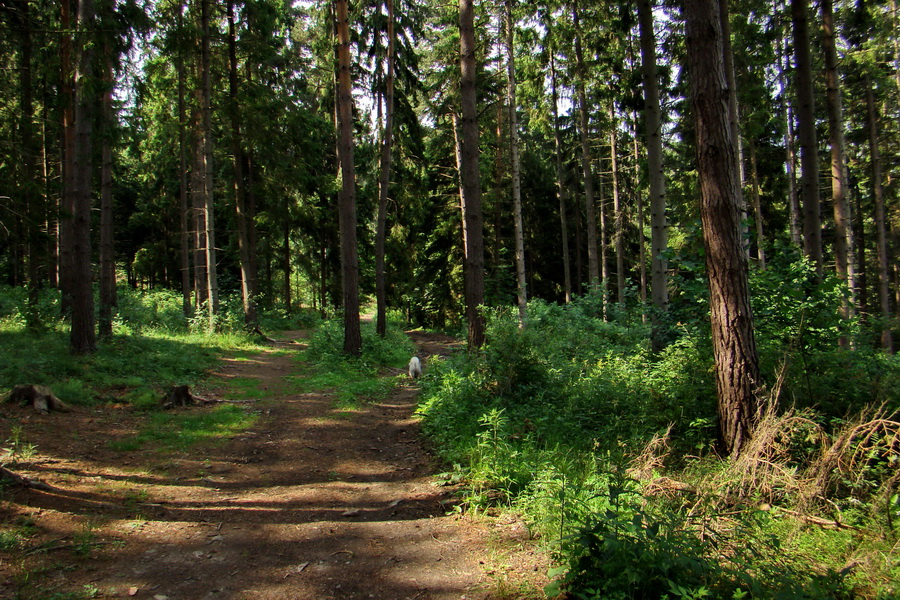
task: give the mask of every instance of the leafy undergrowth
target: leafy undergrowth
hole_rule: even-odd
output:
[[[336,406],[341,410],[351,410],[360,403],[376,401],[387,397],[399,380],[395,377],[384,377],[385,372],[404,367],[415,350],[414,346],[403,332],[402,324],[398,321],[390,322],[384,340],[377,335],[374,323],[362,323],[362,354],[359,358],[346,356],[343,352],[343,327],[339,321],[326,321],[310,336],[308,348],[297,357],[299,374],[285,377],[297,393],[328,391],[334,393]]]
[[[776,278],[753,284],[776,308],[759,318],[761,358],[774,404],[741,462],[728,462],[715,454],[716,408],[709,332],[701,320],[679,325],[667,350],[654,357],[647,347],[648,330],[637,315],[621,312],[604,322],[597,298],[583,298],[566,307],[530,302],[528,327],[520,331],[512,314],[489,314],[488,342],[482,350],[431,363],[419,409],[425,429],[444,458],[467,483],[467,505],[474,510],[517,510],[555,551],[559,567],[549,593],[580,598],[893,598],[900,594],[900,553],[897,545],[900,516],[900,427],[894,415],[900,405],[900,359],[861,347],[850,352],[837,347],[836,296],[810,301],[789,290],[777,297]]]

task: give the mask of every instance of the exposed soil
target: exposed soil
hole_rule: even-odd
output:
[[[24,523],[33,531],[26,547],[41,551],[0,553],[0,598],[88,597],[61,594],[87,591],[99,598],[224,599],[457,599],[520,598],[533,596],[545,583],[546,559],[536,550],[524,525],[514,517],[470,517],[455,510],[454,487],[438,485],[433,474],[441,470],[427,450],[413,415],[418,389],[413,382],[397,387],[387,400],[349,411],[338,410],[328,393],[294,394],[284,376],[298,373],[298,364],[292,353],[274,351],[302,347],[302,334],[296,331],[252,360],[225,360],[202,391],[204,396],[226,400],[222,383],[234,377],[258,379],[267,396],[253,403],[260,416],[254,426],[224,443],[176,454],[146,447],[130,452],[111,451],[108,441],[133,434],[146,416],[119,405],[44,416],[11,404],[0,407],[0,441],[8,439],[12,426],[21,426],[21,438],[37,446],[37,455],[14,467],[18,473],[53,486],[49,491],[9,487],[0,494],[0,524]],[[412,332],[421,355],[448,354],[455,341],[442,336]],[[205,411],[215,408],[202,406],[176,410]]]

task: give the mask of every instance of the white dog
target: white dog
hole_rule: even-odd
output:
[[[419,378],[422,374],[422,367],[420,359],[416,356],[413,356],[409,362],[408,370],[409,376],[413,379]]]

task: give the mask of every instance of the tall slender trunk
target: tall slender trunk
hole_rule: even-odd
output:
[[[877,116],[875,106],[873,85],[868,74],[865,79],[866,93],[866,114],[872,175],[873,196],[875,208],[876,243],[878,262],[878,293],[882,322],[881,345],[888,352],[893,352],[892,332],[890,326],[891,315],[889,285],[890,280],[885,207],[882,179],[882,170],[880,152],[878,141]]]
[[[557,192],[560,213],[564,278],[565,302],[570,303],[572,295],[572,289],[570,267],[568,231],[566,211],[567,190],[565,184],[563,165],[563,149],[559,123],[557,83],[555,59],[551,51],[550,60],[551,72],[552,114],[554,129],[554,133],[556,168]]]
[[[652,10],[649,0],[637,0],[640,39],[646,128],[648,171],[650,188],[651,228],[651,290],[653,303],[651,344],[654,351],[659,351],[665,346],[665,340],[662,319],[667,310],[668,301],[667,280],[667,263],[664,254],[667,247],[666,200],[666,185],[662,162],[661,111],[657,74],[656,46]]]
[[[623,303],[625,298],[625,280],[624,239],[624,217],[620,199],[618,157],[618,148],[617,135],[618,121],[615,109],[615,105],[611,102],[610,109],[610,117],[612,125],[610,131],[612,189],[614,218],[614,242],[616,257],[617,299],[618,303]]]
[[[210,45],[211,41],[210,20],[210,0],[201,0],[201,79],[202,101],[201,106],[202,128],[204,204],[204,213],[206,229],[206,267],[208,298],[209,328],[213,329],[215,325],[215,318],[219,310],[217,274],[217,260],[215,242],[214,209],[214,178],[211,115],[212,111],[211,100],[211,66]]]
[[[179,185],[181,272],[182,302],[182,309],[185,317],[189,317],[193,312],[191,303],[193,288],[191,274],[191,264],[190,257],[193,245],[190,233],[190,212],[188,200],[188,192],[187,131],[186,100],[185,96],[186,84],[183,43],[176,55],[176,60],[178,99],[179,170]],[[183,3],[177,7],[177,25],[179,36],[184,36],[183,19]]]
[[[75,175],[75,117],[74,113],[75,101],[72,49],[72,32],[74,28],[72,24],[71,0],[61,0],[61,26],[62,30],[60,44],[61,76],[60,88],[63,101],[62,116],[63,120],[62,135],[62,187],[59,216],[59,266],[61,298],[60,308],[62,316],[70,316],[72,308],[72,290],[75,274],[73,231],[74,221]]]
[[[505,0],[504,7],[504,17],[506,33],[507,73],[507,95],[509,115],[511,172],[515,238],[515,251],[517,282],[518,316],[520,329],[525,326],[527,307],[524,238],[524,231],[522,211],[520,171],[519,142],[517,112],[514,34],[514,22],[512,12],[512,0]]]
[[[825,59],[826,101],[828,115],[831,156],[831,180],[835,233],[834,246],[837,277],[848,285],[851,297],[855,296],[855,273],[852,259],[853,251],[851,242],[852,230],[846,196],[847,184],[845,161],[842,104],[838,70],[838,59],[835,38],[835,29],[832,0],[821,0],[820,5],[822,16],[824,55]],[[842,301],[841,313],[844,320],[850,319],[853,311],[852,304],[846,296]],[[841,335],[840,346],[849,347],[849,341],[846,336]]]
[[[14,26],[19,29],[20,45],[19,85],[20,97],[20,139],[21,147],[20,188],[23,196],[24,212],[24,241],[26,249],[28,292],[28,303],[27,320],[29,326],[38,326],[37,313],[38,293],[42,282],[40,274],[44,260],[44,251],[41,241],[40,228],[43,222],[43,212],[38,175],[36,170],[37,148],[35,143],[32,80],[32,26],[28,2],[22,1],[12,11]]]
[[[290,220],[286,218],[283,222],[282,229],[283,246],[282,247],[282,256],[284,276],[283,291],[285,311],[290,315],[293,307],[291,289],[292,261],[291,262],[290,234],[291,231]]]
[[[461,204],[465,228],[465,297],[469,348],[481,348],[484,342],[484,320],[478,309],[484,302],[484,261],[483,222],[479,165],[479,134],[477,116],[475,37],[473,0],[459,0],[460,61],[461,75],[460,86],[461,98],[460,153]]]
[[[591,289],[597,289],[601,283],[600,276],[600,267],[598,255],[597,218],[595,210],[594,183],[589,135],[589,120],[585,81],[587,76],[584,61],[581,37],[578,1],[573,0],[572,10],[575,27],[576,82],[580,123],[581,151],[581,157],[584,182],[584,198],[588,252],[588,275]]]
[[[192,111],[192,153],[191,187],[192,207],[192,225],[194,233],[194,287],[196,291],[195,298],[197,311],[206,310],[210,300],[207,273],[207,235],[205,201],[205,170],[203,156],[202,118],[200,108],[202,101],[199,89],[194,91],[195,101]]]
[[[342,188],[339,198],[339,225],[341,241],[341,251],[344,322],[344,352],[356,356],[361,355],[361,338],[359,316],[359,271],[357,250],[354,155],[352,109],[352,90],[350,68],[350,40],[348,6],[347,0],[336,0],[336,10],[338,49],[338,109],[340,138],[338,143]]]
[[[376,226],[376,329],[378,335],[382,337],[386,336],[386,275],[385,270],[386,217],[389,194],[393,138],[394,100],[394,68],[395,38],[394,7],[393,0],[386,0],[387,13],[387,33],[388,41],[386,58],[385,103],[385,119],[381,146],[378,212]]]
[[[736,172],[738,176],[738,201],[741,211],[741,226],[742,236],[745,252],[749,256],[749,237],[746,199],[743,192],[743,186],[746,179],[744,171],[743,148],[740,130],[740,115],[737,97],[737,86],[734,63],[734,57],[731,36],[728,0],[719,0],[718,5],[720,23],[722,34],[722,50],[726,81],[729,90],[728,97],[729,121],[732,139],[735,149]]]
[[[113,163],[111,142],[114,126],[114,115],[112,103],[113,95],[113,56],[110,42],[106,41],[103,45],[105,67],[101,111],[101,121],[103,130],[101,153],[100,260],[99,283],[99,308],[98,331],[101,337],[112,337],[112,314],[117,302],[113,226],[113,216],[112,173]]]
[[[750,160],[753,210],[756,227],[757,256],[758,266],[760,270],[766,270],[765,241],[763,220],[761,202],[758,170],[757,155],[755,144],[750,143]]]
[[[800,202],[797,187],[794,118],[791,104],[787,99],[787,84],[785,73],[788,69],[788,60],[780,36],[778,42],[778,79],[782,92],[782,110],[785,121],[784,138],[786,153],[786,160],[785,164],[789,195],[788,204],[790,231],[792,243],[799,248],[803,248]]]
[[[228,0],[226,7],[228,26],[229,82],[229,91],[231,126],[231,142],[237,230],[240,261],[242,306],[246,325],[251,328],[256,326],[257,320],[256,293],[257,279],[252,258],[255,251],[250,242],[248,221],[255,217],[247,211],[246,184],[243,170],[244,160],[238,92],[235,15],[234,10],[234,0]]]
[[[734,458],[749,440],[759,411],[758,387],[761,383],[749,298],[748,267],[741,237],[740,210],[737,188],[739,184],[729,123],[728,92],[721,51],[721,33],[717,0],[687,0],[684,11],[692,105],[697,135],[697,162],[701,195],[701,212],[709,289],[713,346],[715,359],[720,433],[726,452]]]
[[[647,277],[646,246],[646,241],[644,233],[645,224],[643,195],[641,192],[639,184],[639,172],[640,167],[639,152],[637,115],[633,115],[634,126],[633,149],[633,155],[635,174],[635,197],[637,213],[638,244],[639,248],[640,297],[642,306],[642,322],[646,323],[647,317],[646,307],[648,282]]]
[[[73,214],[71,235],[73,264],[72,297],[72,316],[70,342],[72,351],[77,354],[93,353],[96,348],[96,338],[92,279],[90,214],[92,205],[91,188],[92,162],[92,141],[95,97],[90,90],[94,84],[94,44],[89,37],[95,32],[94,0],[79,0],[77,27],[77,43],[78,65],[75,78],[75,138]]]
[[[801,159],[801,186],[800,193],[803,211],[804,252],[813,263],[820,278],[823,274],[822,240],[819,191],[818,186],[818,149],[815,118],[815,107],[807,8],[807,0],[791,0],[792,17],[796,68],[796,80],[798,132]]]

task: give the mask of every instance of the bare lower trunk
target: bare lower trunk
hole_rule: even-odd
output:
[[[465,297],[469,348],[481,348],[484,342],[484,320],[478,309],[484,302],[484,281],[483,276],[484,262],[483,223],[479,166],[479,136],[476,100],[476,74],[474,14],[474,0],[459,0],[461,88],[460,163],[461,197],[465,237]]]
[[[564,274],[564,287],[566,304],[571,301],[572,291],[570,267],[568,232],[566,213],[567,190],[564,181],[563,162],[562,153],[563,153],[558,111],[558,97],[556,83],[556,76],[555,61],[552,51],[550,56],[551,64],[551,76],[552,104],[554,131],[556,167],[557,191],[560,215]]]
[[[661,112],[657,75],[656,47],[651,6],[648,0],[637,0],[639,22],[647,144],[648,174],[650,184],[651,232],[651,292],[655,310],[652,315],[653,332],[651,338],[651,343],[655,352],[661,350],[665,343],[662,319],[667,310],[668,299],[667,284],[667,264],[664,254],[667,248],[666,199],[665,178],[662,161]]]
[[[721,35],[717,0],[687,0],[685,10],[689,76],[691,84],[691,100],[697,131],[697,162],[701,195],[701,212],[709,290],[713,346],[715,359],[720,433],[726,452],[732,457],[737,455],[749,440],[759,411],[758,388],[761,383],[750,307],[747,262],[741,239],[736,166],[728,118],[728,92],[721,53]]]
[[[92,278],[90,213],[92,205],[91,188],[92,162],[92,143],[94,108],[94,96],[89,90],[94,78],[94,53],[92,40],[85,39],[94,29],[93,0],[81,0],[78,9],[78,34],[85,37],[78,41],[79,57],[75,81],[75,139],[73,212],[72,241],[73,259],[71,345],[72,351],[77,354],[92,353],[96,348],[96,340]]]
[[[871,79],[867,76],[865,80],[866,88],[867,126],[869,137],[869,147],[871,160],[873,195],[875,206],[876,243],[878,262],[878,296],[882,322],[881,345],[888,353],[893,351],[892,331],[890,325],[891,312],[890,307],[889,278],[889,268],[885,206],[882,182],[882,172],[880,152],[878,142],[877,118]]]
[[[756,148],[752,142],[750,145],[750,155],[752,195],[756,234],[757,256],[758,266],[760,270],[765,270],[766,266],[765,245],[764,229],[761,203]]]
[[[381,146],[378,212],[376,226],[376,331],[379,336],[386,337],[386,298],[387,294],[385,250],[387,204],[389,196],[393,135],[394,103],[394,62],[395,32],[393,0],[386,0],[387,12],[387,29],[388,43],[386,59],[387,65],[385,87],[385,120]]]
[[[238,94],[236,40],[234,6],[234,0],[228,0],[226,9],[228,25],[229,81],[229,93],[232,135],[231,143],[236,215],[241,277],[241,292],[245,323],[250,328],[255,327],[257,322],[256,291],[257,279],[252,258],[256,250],[251,245],[248,222],[255,217],[248,210],[247,203],[246,184],[243,170],[244,160]]]
[[[601,282],[600,277],[600,266],[598,254],[597,223],[597,216],[595,210],[594,181],[591,163],[589,120],[587,98],[585,89],[586,69],[584,62],[579,23],[579,12],[577,0],[573,4],[573,18],[575,25],[575,46],[577,77],[576,82],[580,125],[579,130],[581,138],[581,159],[584,182],[584,198],[588,252],[588,276],[591,289],[598,289]]]
[[[100,337],[110,337],[112,333],[112,312],[117,303],[113,226],[112,163],[111,133],[114,126],[114,118],[112,102],[113,90],[113,63],[112,50],[108,42],[104,44],[105,73],[101,120],[107,134],[103,138],[101,153],[101,199],[99,297],[100,302],[99,309],[98,330]]]
[[[359,271],[357,250],[354,159],[353,154],[352,89],[350,69],[350,38],[347,0],[338,0],[336,4],[338,47],[338,109],[340,138],[338,146],[341,169],[342,190],[339,196],[339,218],[341,245],[342,280],[344,321],[344,352],[354,356],[361,355],[361,338],[359,316],[359,295],[358,291]]]
[[[612,124],[610,135],[612,185],[614,220],[614,242],[616,257],[617,299],[618,303],[623,303],[625,298],[625,280],[624,241],[624,223],[623,210],[620,201],[617,134],[618,122],[614,105],[610,106],[610,116]]]
[[[848,284],[852,297],[855,286],[855,274],[851,258],[852,254],[852,246],[849,242],[851,235],[850,219],[846,196],[847,184],[845,165],[845,157],[841,92],[839,87],[838,60],[835,42],[834,18],[831,0],[821,0],[822,23],[824,32],[823,43],[825,59],[826,98],[829,126],[829,133],[831,153],[831,181],[835,231],[834,244],[836,271],[839,279]],[[845,297],[842,301],[841,312],[843,319],[847,320],[853,315],[852,303]],[[848,347],[850,342],[845,336],[841,336],[840,341],[841,346]]]
[[[820,205],[818,183],[818,150],[816,131],[812,66],[808,25],[807,0],[791,0],[795,58],[796,62],[797,114],[801,161],[801,186],[800,193],[803,209],[803,237],[805,253],[815,266],[819,278],[823,273]]]
[[[524,232],[521,197],[519,145],[516,96],[516,81],[514,51],[514,24],[512,14],[512,0],[505,0],[505,15],[507,64],[507,94],[510,124],[510,147],[512,190],[514,219],[516,271],[519,327],[525,327],[527,305],[526,281],[524,247]]]

